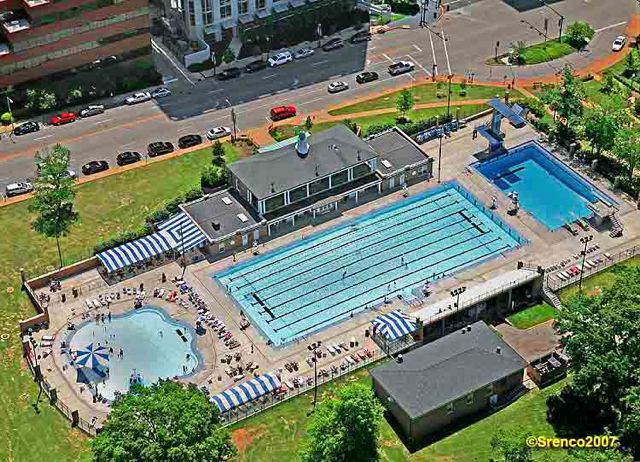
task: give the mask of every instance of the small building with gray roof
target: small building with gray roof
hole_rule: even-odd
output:
[[[393,417],[409,442],[414,443],[424,439],[427,435],[439,431],[461,418],[481,412],[507,399],[516,390],[521,388],[527,362],[484,322],[480,321],[418,348],[395,360],[371,369],[374,391]]]

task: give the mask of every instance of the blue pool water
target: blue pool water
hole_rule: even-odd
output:
[[[113,399],[116,391],[125,393],[129,388],[129,380],[133,371],[140,373],[143,384],[151,384],[161,378],[181,377],[189,375],[201,365],[200,356],[194,345],[195,334],[192,328],[169,317],[163,310],[153,307],[146,307],[120,316],[113,316],[112,321],[98,324],[92,321],[80,326],[68,340],[71,351],[84,351],[89,344],[99,345],[108,348],[112,347],[114,351],[106,362],[108,374],[103,384],[102,379],[98,386],[99,391],[106,399]],[[180,330],[186,340],[186,342],[177,334],[176,329]],[[118,358],[118,352],[122,347],[123,359]],[[183,364],[188,370],[185,375]]]
[[[385,296],[406,295],[426,281],[448,275],[481,261],[519,246],[523,241],[517,234],[474,203],[475,199],[455,183],[449,183],[370,214],[359,218],[216,274],[214,278],[227,289],[240,307],[276,346],[285,344],[342,320],[366,308],[384,302]]]
[[[611,199],[561,163],[534,141],[511,150],[505,154],[498,155],[477,163],[473,166],[501,190],[506,193],[517,191],[521,206],[529,212],[548,228],[554,230],[579,218],[585,218],[594,214],[587,204],[601,200],[609,204],[614,203]]]

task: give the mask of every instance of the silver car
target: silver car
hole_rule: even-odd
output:
[[[90,105],[80,111],[79,115],[84,118],[84,117],[88,117],[104,113],[105,109],[106,108],[102,105]]]
[[[347,82],[341,81],[334,81],[329,84],[328,88],[328,92],[331,93],[337,93],[349,89],[349,85]]]
[[[7,185],[5,190],[7,197],[11,197],[29,193],[33,191],[33,185],[29,182],[20,182]]]
[[[293,55],[294,59],[303,59],[313,55],[316,52],[312,49],[307,47],[308,48],[302,48],[296,51]]]
[[[171,95],[171,91],[167,88],[163,87],[160,87],[151,92],[151,97],[155,99],[165,97]]]
[[[206,135],[207,139],[212,140],[218,139],[227,136],[231,135],[231,129],[228,127],[219,126],[221,127],[216,127],[208,131]]]
[[[125,99],[125,104],[130,105],[136,104],[148,101],[152,98],[149,92],[139,92],[130,96]]]

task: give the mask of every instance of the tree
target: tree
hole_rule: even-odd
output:
[[[342,121],[342,123],[350,129],[354,134],[359,135],[359,128],[356,122],[352,121],[352,120],[347,118]]]
[[[543,99],[557,114],[560,117],[562,130],[560,131],[560,135],[570,139],[573,138],[572,126],[581,116],[583,112],[582,98],[584,97],[584,92],[582,84],[573,74],[571,67],[567,65],[562,72],[562,81],[560,85],[548,90],[543,93]]]
[[[622,445],[630,449],[636,457],[640,454],[640,428],[638,392],[640,385],[640,351],[638,341],[640,337],[640,268],[617,268],[613,286],[604,290],[600,296],[589,297],[581,294],[568,301],[557,320],[556,325],[568,354],[572,359],[573,380],[563,391],[565,406],[550,406],[548,414],[552,422],[572,420],[573,429],[568,428],[575,436],[577,430],[584,434],[583,429],[589,432],[594,431],[594,420],[599,427],[594,433],[602,433],[607,429],[619,437]]]
[[[226,172],[224,168],[220,166],[211,165],[204,168],[204,169],[201,175],[201,188],[213,188],[224,185],[226,181]]]
[[[308,427],[310,441],[302,453],[303,460],[307,462],[333,462],[337,461],[354,462],[370,462],[378,460],[377,441],[379,434],[379,429],[383,414],[383,408],[369,387],[361,384],[354,384],[343,387],[339,392],[336,399],[329,399],[319,404]]]
[[[613,147],[613,152],[616,157],[624,161],[628,167],[628,174],[630,180],[633,177],[634,171],[640,162],[640,132],[637,128],[629,127],[618,131]]]
[[[640,61],[638,58],[638,53],[637,49],[631,49],[626,58],[626,65],[625,74],[634,79],[640,70]]]
[[[415,103],[413,95],[410,89],[406,89],[401,90],[397,98],[396,105],[397,110],[401,113],[402,119],[406,119],[406,113],[410,111],[413,107]]]
[[[76,88],[70,90],[67,96],[67,100],[70,104],[71,103],[81,100],[83,97],[83,93],[81,88],[80,87],[76,87]]]
[[[222,59],[224,63],[229,64],[233,62],[236,58],[236,56],[234,52],[231,48],[227,48],[223,54]]]
[[[28,89],[26,93],[27,101],[25,105],[28,109],[36,111],[45,111],[51,109],[55,107],[57,103],[56,96],[54,92],[43,89]]]
[[[524,55],[527,47],[527,43],[521,40],[512,44],[512,56],[517,64],[525,64],[525,60]]]
[[[592,150],[596,150],[598,154],[604,149],[609,150],[613,147],[616,134],[619,128],[616,122],[615,117],[603,109],[598,107],[587,111],[584,116],[584,137],[591,142]]]
[[[614,449],[600,449],[596,450],[592,449],[583,449],[575,450],[569,450],[567,459],[562,459],[566,462],[633,462],[633,458],[630,455]]]
[[[28,209],[37,214],[32,226],[38,233],[50,238],[55,238],[61,267],[63,266],[63,261],[59,239],[69,233],[71,227],[78,219],[78,215],[73,209],[73,203],[75,196],[75,192],[73,188],[73,179],[68,176],[68,168],[70,157],[70,150],[58,144],[49,151],[38,152],[35,157],[39,172],[34,185],[34,197]]]
[[[92,442],[93,462],[117,461],[122,462],[187,462],[198,461],[202,462],[226,460],[235,454],[229,431],[219,427],[218,411],[195,385],[186,386],[167,380],[161,380],[148,388],[138,384],[132,386],[128,393],[117,396],[113,403],[108,417],[101,431]]]
[[[212,163],[214,166],[223,167],[225,164],[225,157],[224,159],[225,153],[224,148],[220,141],[216,141],[212,148],[212,157],[213,155]]]
[[[304,126],[305,130],[309,132],[312,128],[313,126],[313,122],[311,118],[311,116],[307,116],[306,120],[305,118]]]
[[[579,48],[583,46],[591,40],[595,33],[594,29],[587,23],[582,21],[577,21],[568,26],[566,31],[566,35],[570,42],[574,47]]]
[[[496,462],[533,462],[532,449],[526,445],[526,438],[529,436],[515,430],[501,429],[491,437],[490,444],[492,449],[497,457],[491,459]]]

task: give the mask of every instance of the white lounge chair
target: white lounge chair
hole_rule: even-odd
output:
[[[53,342],[54,340],[54,336],[48,335],[44,336],[42,336],[42,341],[49,341]]]
[[[94,307],[92,301],[89,299],[85,299],[85,303],[87,307],[89,310],[93,308]]]
[[[96,308],[100,308],[102,306],[100,302],[99,303],[98,299],[93,299],[92,301],[95,309]]]

